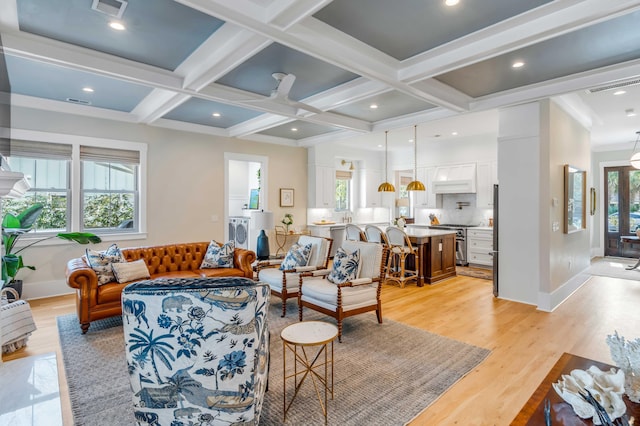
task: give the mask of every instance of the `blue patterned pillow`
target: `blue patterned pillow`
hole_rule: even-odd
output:
[[[220,247],[216,241],[212,240],[209,245],[206,253],[200,266],[201,269],[224,268],[232,268],[234,265],[234,253],[235,245],[234,241],[230,241],[221,246]]]
[[[308,262],[311,252],[312,248],[312,244],[310,243],[304,246],[303,246],[295,242],[290,248],[280,266],[279,270],[290,270],[296,267],[301,266],[306,266]]]
[[[334,257],[332,270],[327,277],[327,280],[335,284],[340,284],[357,278],[360,267],[360,250],[358,249],[350,254],[346,252],[343,248],[338,248]]]
[[[116,263],[126,262],[126,260],[116,244],[112,244],[106,251],[97,251],[89,249],[86,249],[86,258],[89,265],[96,273],[98,280],[98,285],[101,285],[116,281],[111,264]]]

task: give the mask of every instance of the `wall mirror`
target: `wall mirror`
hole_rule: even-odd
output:
[[[564,228],[564,233],[572,233],[586,229],[586,171],[580,169],[568,164],[564,166],[564,182],[565,186],[564,191],[564,209],[565,213]]]

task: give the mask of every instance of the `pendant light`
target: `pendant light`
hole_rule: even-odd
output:
[[[379,185],[378,190],[378,192],[395,192],[395,188],[392,184],[388,182],[387,175],[388,166],[387,155],[388,147],[387,149],[388,143],[387,141],[388,137],[388,131],[385,131],[385,181]]]
[[[425,191],[425,187],[423,183],[417,180],[417,142],[418,144],[417,135],[417,125],[414,125],[414,180],[407,185],[407,191]]]
[[[631,166],[637,169],[640,169],[640,152],[636,152],[637,145],[640,139],[640,130],[635,133],[638,135],[636,139],[632,153],[630,160]]]

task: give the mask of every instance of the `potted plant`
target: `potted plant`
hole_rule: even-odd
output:
[[[281,221],[281,223],[285,225],[286,231],[287,232],[289,232],[289,228],[293,223],[293,215],[289,213],[287,213]]]
[[[32,230],[34,224],[42,212],[43,208],[42,204],[37,203],[29,207],[17,215],[10,213],[5,214],[2,221],[2,243],[4,247],[4,252],[2,258],[2,272],[3,287],[12,286],[21,294],[21,283],[17,286],[15,278],[19,270],[23,268],[36,269],[34,266],[24,265],[21,252],[30,247],[44,240],[55,238],[59,238],[83,244],[94,243],[98,243],[102,240],[95,234],[82,232],[60,233],[36,240],[16,249],[16,244],[22,235]]]

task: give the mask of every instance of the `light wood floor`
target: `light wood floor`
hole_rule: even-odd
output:
[[[490,281],[460,276],[435,285],[418,288],[411,284],[403,289],[386,284],[383,291],[383,317],[398,321],[467,343],[490,349],[492,353],[487,359],[414,420],[410,425],[508,425],[560,355],[567,352],[609,363],[611,358],[604,338],[616,330],[627,338],[640,338],[640,282],[594,276],[571,297],[552,313],[538,312],[535,307],[493,298]],[[62,296],[31,302],[38,329],[32,336],[26,348],[3,358],[8,360],[30,355],[54,351],[58,352],[58,359],[65,425],[72,425],[67,388],[59,345],[55,316],[75,312],[73,296]]]

